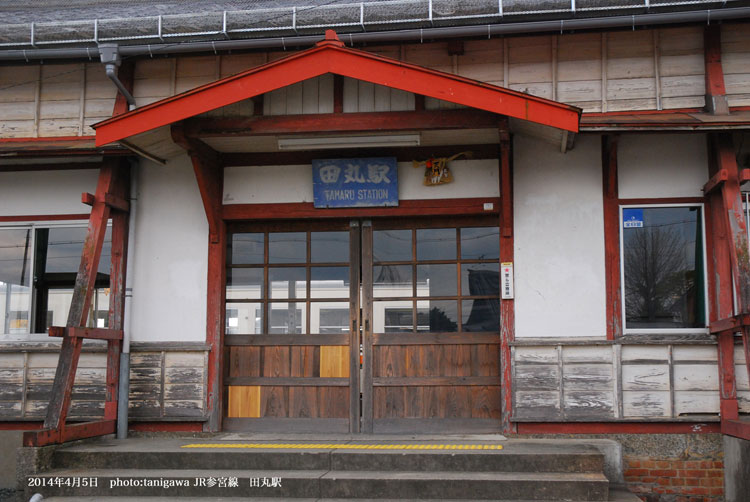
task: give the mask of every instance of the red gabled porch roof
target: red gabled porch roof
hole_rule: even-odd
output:
[[[287,86],[328,73],[339,75],[401,90],[573,132],[578,132],[581,110],[575,107],[462,77],[345,47],[333,31],[329,29],[325,39],[312,48],[290,56],[162,100],[95,124],[97,146],[104,145]]]

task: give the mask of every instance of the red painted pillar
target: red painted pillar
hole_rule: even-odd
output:
[[[512,173],[512,145],[507,128],[500,130],[500,190],[501,196],[500,227],[500,263],[514,262],[513,178]],[[501,299],[500,315],[501,319],[501,343],[500,350],[502,378],[501,383],[501,393],[502,425],[504,433],[512,433],[516,432],[516,426],[511,422],[513,401],[512,396],[512,353],[510,344],[515,338],[514,299]]]

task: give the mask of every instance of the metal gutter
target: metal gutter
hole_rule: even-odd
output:
[[[750,18],[750,6],[697,11],[641,14],[632,15],[495,24],[442,27],[351,33],[344,33],[339,36],[342,41],[351,45],[367,43],[401,42],[466,37],[487,37],[520,34],[582,30],[645,27],[643,26],[699,22],[709,24],[717,21]],[[259,49],[284,49],[310,46],[320,41],[321,34],[284,37],[149,44],[119,46],[118,50],[121,57],[165,55],[187,53]],[[101,51],[99,47],[0,50],[0,61],[22,61],[58,59],[92,59],[100,57]]]

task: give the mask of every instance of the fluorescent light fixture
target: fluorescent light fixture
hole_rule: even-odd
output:
[[[373,147],[391,147],[418,146],[420,143],[420,134],[402,134],[400,135],[349,136],[343,136],[333,137],[329,136],[307,137],[282,137],[278,139],[278,146],[279,150],[308,150],[331,149],[350,148]]]

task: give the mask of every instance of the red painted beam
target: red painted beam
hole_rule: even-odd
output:
[[[184,136],[198,138],[235,136],[280,135],[319,133],[333,134],[342,133],[401,131],[478,128],[497,128],[500,116],[479,110],[461,109],[453,110],[383,112],[265,116],[242,118],[194,118],[184,121]]]
[[[75,337],[88,339],[121,340],[123,337],[123,331],[119,329],[92,328],[86,327],[49,327],[49,336],[56,337]]]
[[[24,433],[23,438],[23,445],[29,447],[38,447],[105,435],[114,433],[116,425],[115,420],[104,420],[102,421],[71,424],[66,424],[64,427],[51,429],[47,428],[37,431],[29,431]]]
[[[734,333],[741,330],[742,328],[750,326],[750,315],[746,314],[731,317],[711,322],[710,327],[710,332],[713,333],[732,332]]]
[[[721,432],[727,435],[747,440],[750,440],[750,421],[744,420],[728,420],[721,423]]]
[[[575,132],[577,133],[581,109],[458,76],[429,69],[345,47],[339,42],[324,42],[310,49],[247,71],[157,102],[96,124],[96,145],[104,145],[268,92],[328,73],[344,76],[443,100],[495,113]]]
[[[702,190],[704,194],[708,194],[714,190],[721,187],[721,184],[729,179],[728,171],[725,169],[721,169],[705,184]]]
[[[487,214],[498,214],[500,206],[500,198],[473,198],[469,199],[400,200],[398,207],[388,207],[336,209],[319,209],[314,207],[313,203],[240,204],[224,205],[222,209],[222,219],[228,221],[271,219],[340,218],[427,216],[470,215]],[[485,204],[492,204],[492,209],[485,209]]]
[[[27,422],[23,421],[18,421],[14,422],[0,422],[0,430],[19,430],[23,431],[28,430],[38,430],[43,428],[42,422],[31,421]]]
[[[518,434],[615,434],[619,433],[626,434],[704,434],[717,433],[721,432],[721,423],[704,423],[698,422],[694,423],[676,422],[640,422],[636,423],[626,422],[587,422],[567,423],[545,422],[517,423]]]
[[[125,212],[129,212],[130,206],[128,201],[123,198],[107,192],[104,196],[104,202],[109,208]],[[94,195],[89,193],[82,193],[81,202],[86,205],[93,206],[96,199]]]

